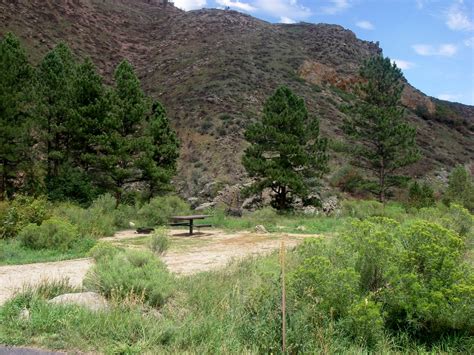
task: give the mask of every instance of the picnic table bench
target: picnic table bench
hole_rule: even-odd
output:
[[[171,217],[172,223],[170,223],[170,226],[188,226],[189,228],[189,235],[193,235],[194,227],[199,228],[208,227],[212,227],[212,225],[210,224],[194,224],[194,220],[202,220],[211,216],[207,215],[190,215],[188,216],[175,216]]]

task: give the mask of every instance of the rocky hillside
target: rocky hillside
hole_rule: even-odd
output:
[[[239,159],[245,146],[243,131],[247,124],[258,117],[265,98],[281,84],[285,84],[304,97],[310,112],[320,118],[323,133],[331,138],[333,172],[344,164],[343,139],[340,129],[343,116],[339,109],[341,105],[353,99],[352,88],[357,79],[358,68],[364,59],[381,52],[378,44],[357,39],[353,32],[336,25],[302,23],[293,25],[271,24],[237,12],[220,10],[181,11],[170,5],[164,6],[157,1],[141,0],[0,0],[0,34],[10,30],[22,38],[30,53],[33,61],[38,61],[47,50],[60,41],[66,41],[80,57],[90,56],[103,73],[109,77],[119,61],[126,57],[136,67],[147,93],[163,102],[167,108],[170,117],[182,140],[181,160],[176,185],[182,193],[189,196],[196,195],[210,181],[217,181],[219,185],[237,183],[245,178]],[[403,97],[409,118],[418,128],[418,141],[425,157],[411,169],[414,175],[420,175],[462,162],[469,162],[474,155],[474,107],[432,99],[407,84]]]

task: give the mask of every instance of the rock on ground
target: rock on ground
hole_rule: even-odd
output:
[[[76,305],[84,307],[92,311],[97,311],[106,309],[108,307],[108,303],[106,299],[98,293],[92,292],[85,292],[81,293],[75,293],[65,294],[55,297],[47,302],[52,304],[71,305]]]

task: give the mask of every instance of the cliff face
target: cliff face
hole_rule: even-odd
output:
[[[80,57],[90,56],[102,72],[109,78],[118,62],[126,57],[136,67],[147,93],[163,102],[182,141],[181,158],[176,183],[178,189],[186,195],[195,195],[211,180],[225,184],[241,181],[245,174],[239,160],[246,144],[243,138],[243,132],[247,124],[259,117],[264,100],[280,85],[285,84],[305,98],[309,111],[320,118],[323,133],[335,141],[342,140],[340,126],[343,116],[339,109],[340,105],[353,99],[351,92],[361,63],[366,59],[382,52],[377,43],[361,41],[350,31],[336,25],[316,24],[274,25],[234,11],[206,10],[183,12],[170,5],[165,6],[156,1],[140,0],[20,0],[12,1],[0,0],[0,32],[13,31],[22,38],[34,61],[38,61],[47,50],[60,41],[66,41]],[[414,174],[423,174],[443,166],[469,161],[474,155],[474,108],[429,98],[408,84],[403,95],[403,102],[407,109],[408,117],[418,129],[418,139],[425,157],[411,169]],[[343,156],[334,151],[332,164],[336,170],[344,161]]]

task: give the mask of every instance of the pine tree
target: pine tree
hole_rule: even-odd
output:
[[[73,95],[73,85],[77,63],[76,63],[70,50],[65,44],[59,44],[44,57],[38,68],[38,90],[40,97],[39,111],[42,118],[42,122],[46,153],[47,181],[48,191],[53,193],[53,195],[58,195],[53,191],[57,188],[62,189],[64,185],[64,180],[61,171],[67,163],[69,159],[71,135],[76,133],[73,130],[73,122],[76,116]]]
[[[260,192],[267,188],[271,189],[275,195],[272,204],[277,210],[285,210],[290,208],[295,196],[306,198],[312,190],[317,187],[318,180],[327,170],[327,164],[328,158],[326,152],[327,140],[319,137],[319,121],[315,118],[309,117],[304,101],[286,87],[281,87],[265,102],[262,120],[249,126],[245,132],[245,136],[250,145],[246,150],[243,157],[243,164],[249,176],[255,179],[255,183],[249,188],[250,192]]]
[[[23,185],[35,174],[35,166],[31,154],[32,136],[30,132],[33,122],[33,94],[32,87],[34,71],[28,62],[27,56],[18,39],[12,34],[8,33],[0,41],[0,199],[11,197],[18,187],[23,177]],[[34,185],[30,180],[30,186]]]
[[[179,157],[179,141],[177,136],[170,126],[165,109],[159,102],[153,102],[151,113],[147,118],[144,133],[148,139],[143,148],[148,148],[148,153],[140,163],[144,173],[144,180],[148,182],[149,188],[149,197],[171,190],[170,182],[176,171],[177,160]]]
[[[397,185],[405,177],[395,174],[399,169],[408,166],[419,159],[419,153],[416,143],[416,130],[404,120],[404,109],[400,107],[401,94],[404,86],[404,80],[401,70],[387,58],[378,56],[370,59],[362,67],[360,72],[361,82],[357,88],[360,100],[347,109],[348,116],[345,120],[343,128],[346,134],[351,138],[353,143],[354,164],[368,171],[376,179],[369,181],[370,191],[377,195],[380,202],[385,202],[387,194],[393,186]]]

